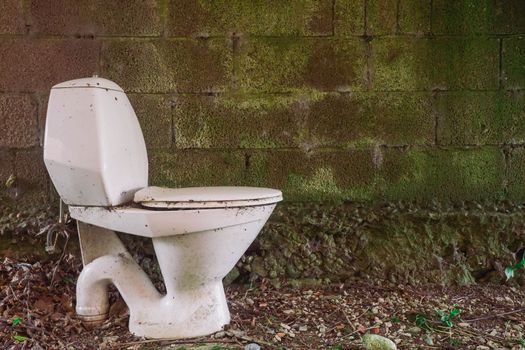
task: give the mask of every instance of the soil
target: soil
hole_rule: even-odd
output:
[[[87,329],[75,317],[75,282],[81,267],[80,259],[69,253],[58,258],[42,262],[35,259],[4,259],[0,264],[0,349],[157,349],[161,348],[180,349],[244,349],[247,344],[257,344],[263,349],[363,349],[361,336],[367,333],[382,335],[394,341],[399,349],[525,349],[525,293],[520,288],[510,285],[473,285],[461,287],[444,287],[436,285],[416,286],[398,285],[383,281],[298,288],[285,287],[277,289],[266,280],[250,285],[231,285],[226,287],[232,320],[225,330],[208,337],[188,340],[169,340],[155,341],[137,338],[129,334],[127,327],[127,308],[115,290],[111,292],[110,318],[102,325],[94,329]]]

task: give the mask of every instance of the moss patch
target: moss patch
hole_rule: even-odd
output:
[[[489,38],[441,38],[427,39],[405,38],[383,38],[372,41],[372,80],[374,90],[424,90],[445,89],[494,89],[498,87],[499,73],[499,45],[497,39]]]
[[[354,203],[332,204],[303,204],[280,205],[246,257],[237,265],[243,274],[250,273],[256,276],[288,277],[300,281],[316,280],[337,282],[368,278],[388,279],[393,282],[457,284],[466,284],[485,281],[500,282],[504,280],[503,267],[513,262],[513,253],[522,247],[524,238],[522,234],[525,220],[521,208],[502,204],[498,205],[445,206],[438,204],[431,206],[419,206],[408,203],[363,205]]]
[[[306,38],[299,39],[281,38],[251,38],[241,40],[238,60],[236,64],[237,85],[239,89],[248,92],[296,92],[316,90],[331,91],[335,90],[342,91],[363,89],[365,82],[365,43],[360,40],[345,40]]]
[[[112,39],[104,43],[102,53],[102,71],[106,77],[119,83],[127,92],[148,93],[193,92],[216,92],[226,90],[231,84],[232,56],[230,42],[224,39],[208,40],[147,40],[125,39]]]
[[[439,116],[438,129],[438,139],[441,144],[452,145],[513,144],[525,142],[525,94],[520,92],[446,92],[437,94],[437,112]]]
[[[481,149],[459,150],[411,150],[407,151],[399,150],[391,150],[386,153],[382,177],[386,180],[385,194],[387,199],[418,199],[426,201],[436,198],[447,201],[500,199],[504,197],[504,171],[505,165],[502,152],[496,148],[485,148]]]
[[[332,2],[328,0],[315,1],[311,0],[282,2],[277,0],[263,1],[247,1],[239,0],[233,1],[186,0],[170,2],[168,23],[168,34],[176,36],[207,36],[228,35],[232,33],[275,36],[280,35],[329,35],[332,31]]]
[[[506,88],[519,89],[525,87],[525,36],[519,36],[506,39],[503,42],[503,82]]]

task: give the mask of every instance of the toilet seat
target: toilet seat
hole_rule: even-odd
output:
[[[240,207],[272,204],[282,200],[282,193],[278,190],[266,188],[233,186],[205,187],[169,188],[151,186],[137,191],[134,196],[134,202],[148,208],[171,209],[223,208]]]

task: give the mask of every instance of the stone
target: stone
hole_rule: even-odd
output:
[[[254,343],[250,343],[246,345],[245,344],[244,350],[260,350],[261,348],[258,344]]]
[[[223,280],[223,285],[226,286],[227,286],[233,283],[240,275],[239,269],[236,267],[234,267],[225,277]]]
[[[379,335],[373,334],[365,334],[362,338],[363,345],[364,345],[366,350],[396,350],[397,348],[396,344],[391,340],[385,337]]]
[[[414,326],[416,327],[411,327],[407,329],[407,332],[411,334],[416,335],[420,333],[422,332],[420,331],[422,331],[420,327]]]

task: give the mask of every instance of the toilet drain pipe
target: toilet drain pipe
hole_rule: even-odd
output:
[[[161,295],[153,285],[147,275],[141,268],[132,258],[129,253],[121,253],[117,255],[106,255],[95,259],[84,267],[78,279],[76,289],[77,301],[76,310],[77,314],[81,320],[90,324],[95,325],[101,322],[108,317],[109,306],[108,295],[108,287],[111,283],[115,285],[131,312],[138,307],[144,307],[151,302],[155,303],[161,299]]]

